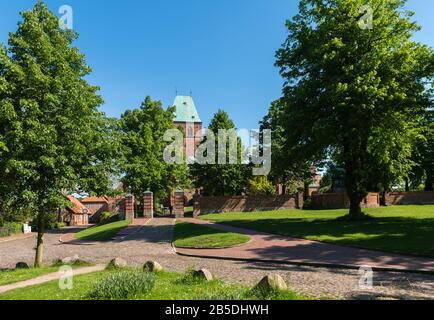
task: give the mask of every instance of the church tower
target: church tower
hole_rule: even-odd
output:
[[[197,149],[201,142],[202,121],[201,120],[198,113],[192,96],[176,96],[174,103],[176,109],[175,114],[175,118],[174,123],[175,127],[181,128],[185,132],[186,138],[185,150],[187,158],[188,159],[194,158]]]

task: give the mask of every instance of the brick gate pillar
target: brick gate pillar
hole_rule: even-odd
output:
[[[143,198],[143,214],[145,218],[147,218],[152,219],[154,214],[154,208],[153,197],[153,193],[150,191],[148,191],[144,193]]]
[[[135,213],[134,196],[130,194],[128,194],[125,198],[125,220],[134,220],[135,218]]]
[[[174,198],[173,213],[174,214],[176,218],[183,218],[184,216],[184,191],[176,191],[175,194]]]

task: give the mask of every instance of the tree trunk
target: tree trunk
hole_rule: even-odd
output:
[[[356,150],[352,150],[348,145],[344,148],[345,150],[345,185],[348,196],[350,200],[350,208],[348,216],[352,220],[357,220],[364,217],[364,213],[362,212],[361,203],[363,199],[367,196],[366,188],[364,184],[362,170],[363,172],[363,152],[363,148],[359,146]]]
[[[37,244],[36,249],[36,253],[34,265],[35,268],[39,268],[42,267],[43,263],[43,252],[44,246],[43,248],[44,238],[45,229],[44,220],[42,214],[39,214],[37,219],[38,219],[37,223],[38,227]]]
[[[405,180],[405,191],[408,192],[410,191],[409,180],[407,177]]]
[[[357,219],[363,216],[364,216],[361,206],[361,202],[363,198],[361,198],[357,195],[348,195],[350,199],[350,204],[349,217],[353,219]]]
[[[387,206],[387,202],[386,199],[387,195],[387,191],[385,190],[383,190],[380,195],[380,206]]]
[[[429,170],[428,172],[427,170],[427,177],[425,183],[425,191],[434,191],[434,174],[433,170]]]

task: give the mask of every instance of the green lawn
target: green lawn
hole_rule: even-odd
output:
[[[32,268],[28,269],[22,269],[3,271],[0,272],[0,286],[27,280],[43,275],[56,272],[58,271],[58,267],[47,267],[41,268],[36,269]]]
[[[261,299],[251,288],[245,286],[226,284],[219,280],[215,280],[211,282],[196,282],[184,281],[186,275],[175,273],[162,272],[157,274],[155,285],[151,292],[137,297],[138,300],[216,300],[220,299],[229,300],[240,299],[244,300]],[[112,273],[120,271],[107,270],[107,271],[79,276],[74,278],[73,286],[73,290],[60,290],[58,286],[58,281],[51,282],[31,287],[16,290],[0,294],[0,300],[75,300],[86,299],[86,295],[91,289],[95,281]],[[293,300],[298,299],[306,299],[306,297],[301,296],[291,291],[283,291],[271,299]]]
[[[47,266],[42,268],[16,269],[6,270],[4,271],[0,271],[0,286],[6,285],[27,280],[41,276],[46,274],[58,272],[59,271],[59,267],[63,265],[60,261],[51,266]],[[87,266],[91,266],[93,264],[82,261],[78,261],[71,265],[73,269]]]
[[[425,206],[401,206],[385,207],[363,210],[374,218],[369,220],[352,222],[338,219],[347,214],[348,210],[326,210],[322,211],[306,210],[289,210],[269,212],[235,213],[213,214],[201,216],[201,219],[277,234],[344,245],[348,245],[394,252],[434,256],[434,205]]]
[[[177,222],[174,232],[174,243],[176,247],[202,248],[224,248],[236,246],[250,241],[250,237],[245,235],[223,231],[208,227],[184,222]]]
[[[116,222],[100,225],[95,226],[77,233],[75,236],[76,239],[88,241],[105,241],[111,239],[122,230],[127,227],[131,224],[131,220],[124,220]]]

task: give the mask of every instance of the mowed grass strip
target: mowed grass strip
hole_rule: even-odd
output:
[[[269,297],[258,296],[252,287],[236,284],[229,284],[217,279],[210,282],[184,282],[185,274],[166,272],[160,272],[155,275],[155,286],[150,292],[138,295],[134,300],[255,300],[259,299],[288,300],[293,300],[310,299],[287,289]],[[107,270],[106,271],[88,274],[74,277],[74,285],[72,290],[60,290],[58,281],[54,281],[30,287],[15,290],[0,294],[0,300],[89,300],[88,294],[93,288],[96,282],[110,275],[121,271]]]
[[[215,229],[210,227],[184,222],[177,222],[175,226],[174,235],[174,243],[176,247],[193,248],[203,249],[208,248],[225,248],[232,247],[246,243],[251,240],[250,236]]]
[[[267,212],[231,213],[203,215],[199,218],[211,221],[254,230],[293,237],[326,242],[342,245],[347,245],[365,248],[405,254],[414,254],[434,257],[434,205],[418,206],[399,206],[385,207],[363,210],[373,218],[363,221],[349,221],[341,218],[347,214],[349,210],[287,210]]]
[[[125,221],[120,221],[96,226],[92,227],[75,234],[75,238],[79,240],[90,241],[106,241],[111,239],[115,236],[122,230],[130,225],[132,221],[130,220],[123,220]]]

